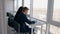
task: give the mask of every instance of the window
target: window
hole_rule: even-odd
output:
[[[59,5],[60,1],[60,0],[54,0],[54,7],[53,16],[53,20],[56,21],[60,22],[60,3]]]
[[[59,27],[60,21],[60,3],[59,5],[60,1],[60,0],[54,0],[54,4],[53,13],[53,19],[52,17],[53,21],[53,22],[51,23],[55,25],[50,25],[50,32],[53,34],[60,34],[60,25]]]
[[[40,20],[45,21],[47,21],[47,18],[46,20],[47,16],[47,8],[48,0],[33,0],[33,17]],[[43,24],[45,25],[41,25],[43,26],[42,30],[42,34],[45,34],[46,26],[46,24]]]
[[[13,14],[15,15],[20,6],[22,6],[22,0],[14,0],[14,9]]]
[[[14,11],[17,11],[20,6],[22,6],[22,0],[14,0]]]
[[[46,17],[47,11],[47,3],[48,5],[47,1],[49,0],[33,0],[33,17],[38,19],[46,21]]]

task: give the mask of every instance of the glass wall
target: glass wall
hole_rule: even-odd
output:
[[[47,1],[49,0],[33,0],[33,17],[41,20],[46,21],[46,17],[47,11]]]
[[[59,5],[60,1],[60,0],[54,0],[54,3],[53,14],[52,22],[50,26],[50,32],[53,34],[60,34],[60,24],[59,26],[60,22],[60,3]]]
[[[40,20],[45,21],[47,21],[47,18],[46,20],[47,16],[47,8],[48,0],[33,0],[33,17]],[[45,34],[46,26],[46,24],[43,24],[42,27],[42,34]]]
[[[40,20],[47,21],[46,17],[47,19],[47,5],[48,7],[47,3],[48,5],[48,0],[33,0],[33,17]],[[53,16],[52,21],[50,25],[50,33],[55,34],[60,34],[60,29],[59,25],[60,23],[60,6],[59,2],[60,4],[60,0],[54,0],[54,5],[53,12]],[[17,10],[21,5],[22,7],[22,0],[15,0],[15,6],[14,4],[15,8],[15,11],[17,11]],[[30,7],[31,3],[30,1],[32,0],[24,0],[24,6],[29,8],[29,10],[28,14],[30,14],[30,12],[31,8],[30,10],[31,6]],[[46,24],[42,25],[44,26],[43,29],[47,28],[46,27]],[[44,30],[43,30],[44,32],[46,31]]]
[[[60,0],[54,0],[54,7],[53,16],[53,20],[56,21],[60,22],[60,3],[59,5],[60,1]]]
[[[14,0],[14,11],[17,11],[20,6],[22,6],[22,0]]]

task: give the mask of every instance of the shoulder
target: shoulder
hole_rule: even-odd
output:
[[[20,13],[20,15],[25,16],[27,16],[23,13]]]

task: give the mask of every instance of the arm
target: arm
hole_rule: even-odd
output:
[[[26,16],[24,16],[24,21],[28,23],[29,24],[34,24],[36,22],[34,21],[30,21],[29,18],[28,20]]]

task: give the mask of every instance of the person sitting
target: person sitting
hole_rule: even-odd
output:
[[[29,9],[26,7],[20,7],[17,12],[15,16],[14,20],[20,24],[20,31],[21,33],[25,33],[29,32],[29,34],[31,34],[31,28],[30,28],[26,25],[26,21],[28,24],[34,24],[35,22],[34,21],[30,21],[27,17],[26,15],[27,15]],[[18,28],[16,30],[18,33]]]

